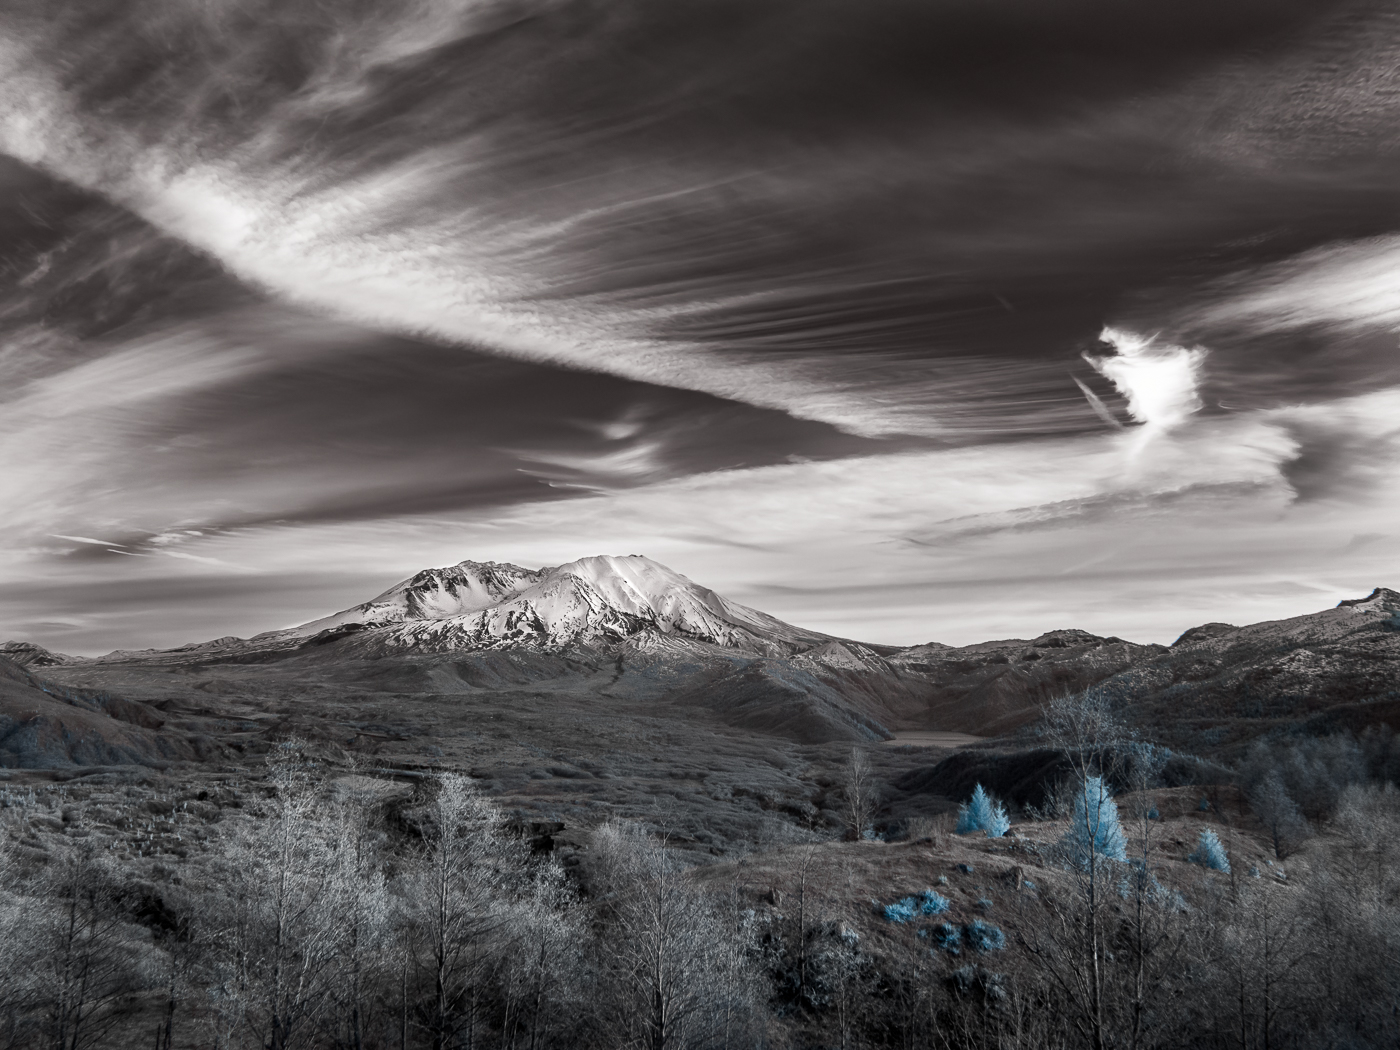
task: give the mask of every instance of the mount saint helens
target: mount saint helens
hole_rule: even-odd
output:
[[[624,732],[638,718],[815,745],[881,741],[912,731],[948,731],[990,736],[1012,733],[1034,722],[1041,703],[1054,694],[1096,686],[1166,738],[1205,751],[1257,733],[1267,723],[1390,721],[1400,703],[1400,595],[1387,589],[1315,614],[1245,627],[1212,623],[1186,631],[1172,646],[1142,645],[1072,629],[960,647],[932,643],[904,648],[857,642],[802,629],[729,600],[646,557],[596,556],[541,570],[473,560],[421,572],[365,603],[291,629],[164,650],[120,651],[95,659],[65,657],[19,641],[0,647],[13,687],[0,698],[0,765],[40,767],[127,761],[157,763],[258,749],[281,732],[325,734],[329,723],[370,723],[348,716],[366,702],[408,700],[429,705],[436,719],[460,726],[530,709],[543,723],[586,717]],[[345,735],[362,746],[412,741],[417,730]]]

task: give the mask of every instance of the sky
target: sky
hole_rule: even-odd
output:
[[[275,630],[357,604],[426,566],[495,559],[537,568],[598,554],[645,554],[734,599],[809,628],[883,644],[966,643],[1070,627],[1165,644],[1193,625],[1298,616],[1400,581],[1400,15],[1386,2],[1030,0],[96,0],[78,5],[14,0],[0,10],[0,635],[83,656]]]

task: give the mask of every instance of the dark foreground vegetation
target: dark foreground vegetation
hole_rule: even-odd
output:
[[[1400,1038],[1400,801],[1394,782],[1400,750],[1388,732],[1258,743],[1221,784],[1181,783],[1181,757],[1130,739],[1092,696],[1050,704],[1039,750],[1061,756],[1036,804],[978,790],[957,817],[911,819],[881,842],[869,831],[883,784],[858,752],[844,778],[846,833],[816,829],[736,855],[714,856],[668,844],[666,816],[573,829],[507,819],[468,777],[450,773],[390,779],[298,739],[273,747],[264,767],[181,782],[160,774],[107,772],[60,781],[16,778],[0,787],[0,1047],[532,1048],[694,1048],[1393,1047]]]

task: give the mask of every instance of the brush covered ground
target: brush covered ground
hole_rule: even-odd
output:
[[[1005,837],[956,833],[949,799],[904,814],[902,835],[854,842],[792,810],[739,807],[754,829],[705,844],[687,822],[688,808],[634,801],[629,811],[640,829],[661,837],[689,891],[725,904],[743,935],[748,1019],[730,1040],[677,1038],[667,1045],[792,1047],[1089,1046],[1034,957],[1082,893],[1083,878],[1061,851],[1073,818],[1053,811],[1017,811]],[[113,994],[93,1002],[88,1046],[113,1047],[159,1046],[210,1047],[226,1022],[192,964],[173,985],[179,938],[202,938],[208,914],[221,914],[248,847],[276,817],[277,792],[263,763],[6,772],[0,783],[0,832],[11,893],[81,849],[96,857],[114,893],[104,935],[127,973]],[[1237,1018],[1256,1038],[1268,995],[1286,991],[1294,1001],[1275,1007],[1274,1026],[1318,1008],[1317,945],[1284,936],[1272,945],[1274,993],[1261,986],[1252,907],[1315,938],[1318,915],[1366,901],[1369,947],[1393,942],[1397,883],[1393,842],[1377,853],[1343,824],[1320,823],[1311,838],[1279,859],[1270,833],[1236,786],[1190,786],[1118,794],[1129,859],[1144,857],[1167,965],[1158,976],[1166,993],[1140,1046],[1218,1045],[1207,1036],[1231,1000],[1192,991],[1193,982],[1218,982],[1246,963],[1251,968]],[[354,799],[375,830],[377,864],[400,874],[430,847],[424,820],[438,790],[434,777],[359,766],[339,747],[309,745],[322,807]],[[558,863],[583,921],[575,946],[583,959],[607,958],[613,928],[602,917],[611,900],[618,810],[580,813],[576,823],[528,821],[537,811],[518,805],[507,829]],[[1109,949],[1130,930],[1135,901],[1122,882],[1139,868],[1111,863],[1101,901]],[[1347,1046],[1381,1046],[1399,1032],[1385,999],[1400,989],[1370,983],[1356,994],[1377,995]],[[878,753],[876,779],[900,807],[891,779],[910,760],[930,761],[943,752]],[[1207,828],[1224,843],[1232,870],[1215,872],[1190,859]],[[361,1046],[397,1046],[391,981],[380,1003],[379,1026]],[[565,1024],[538,1045],[612,1045],[596,1025],[571,1032]],[[932,894],[942,903],[935,914],[901,917],[888,906]],[[492,1020],[477,1033],[475,1046],[511,1045]],[[342,1046],[322,1030],[283,1045]],[[433,1046],[432,1033],[415,1020],[407,1045]],[[1294,1039],[1275,1031],[1272,1045],[1341,1045]],[[1331,930],[1341,951],[1349,928],[1344,921]],[[239,1030],[226,1045],[261,1045]],[[170,1043],[158,1042],[165,1017],[172,1017]],[[1051,948],[1069,952],[1078,940],[1062,936]],[[1400,807],[1391,806],[1389,819],[1400,829]],[[722,985],[724,974],[691,977]],[[1383,865],[1371,891],[1371,864]],[[1338,960],[1339,974],[1360,960]]]

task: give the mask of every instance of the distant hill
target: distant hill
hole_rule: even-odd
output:
[[[141,703],[104,696],[87,698],[41,680],[7,657],[0,656],[0,766],[14,768],[52,768],[75,766],[133,764],[156,765],[199,757],[200,748],[189,740],[161,731],[162,718]]]

